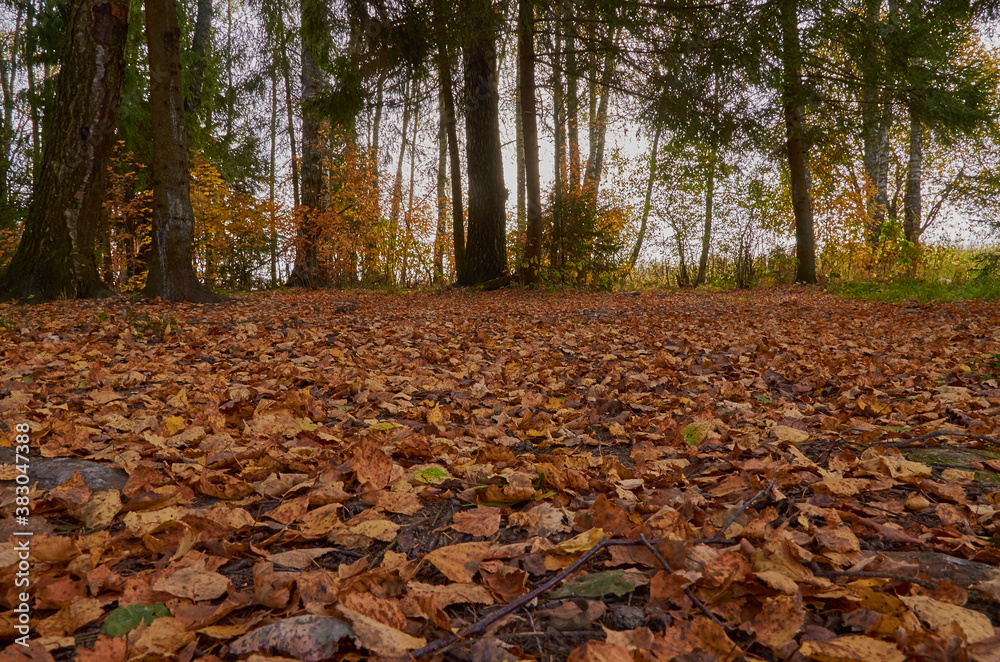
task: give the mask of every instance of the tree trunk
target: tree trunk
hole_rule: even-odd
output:
[[[204,74],[207,63],[207,54],[211,39],[212,20],[214,11],[213,0],[197,0],[197,16],[191,45],[192,61],[190,66],[191,72],[191,81],[187,97],[187,111],[197,113],[201,106]]]
[[[713,114],[714,124],[710,141],[710,157],[708,169],[706,188],[704,226],[698,271],[695,283],[695,287],[703,285],[706,281],[708,260],[711,242],[714,199],[718,151],[718,138],[715,132],[719,124],[720,109],[718,88],[719,88],[718,72],[713,72]]]
[[[289,138],[291,161],[291,175],[293,190],[293,205],[295,209],[301,205],[299,161],[297,155],[294,114],[291,86],[290,64],[286,58],[283,63],[282,71],[284,82],[286,116],[287,114],[287,131]]]
[[[577,45],[574,34],[576,24],[568,17],[564,24],[567,34],[565,45],[566,79],[566,95],[565,99],[569,166],[569,191],[574,192],[580,189],[582,176],[579,133],[579,103],[578,74],[576,56]]]
[[[649,170],[639,231],[629,259],[627,274],[632,272],[638,259],[646,234],[649,214],[651,209],[651,195],[655,181],[659,146],[662,129],[658,124],[654,133],[654,139],[649,161]]]
[[[464,271],[466,242],[464,228],[465,219],[464,214],[460,155],[457,134],[457,120],[452,82],[452,67],[446,42],[443,38],[437,51],[439,80],[441,87],[441,98],[444,104],[443,112],[448,143],[452,206],[453,242],[456,278]]]
[[[278,72],[272,69],[271,92],[270,145],[268,181],[270,210],[269,218],[270,288],[277,288],[278,284],[277,277],[277,249],[278,237],[276,225],[276,210],[277,203],[275,195],[276,181],[276,160],[278,113],[278,98],[277,94]]]
[[[15,22],[9,62],[0,52],[0,91],[3,97],[2,118],[0,118],[0,228],[8,227],[13,222],[7,213],[10,199],[10,169],[14,161],[11,151],[13,144],[14,129],[13,120],[13,112],[15,104],[14,94],[15,82],[18,77],[18,69],[17,56],[22,42],[21,7],[18,5]]]
[[[921,195],[922,170],[923,133],[924,129],[915,102],[911,101],[909,110],[910,116],[910,133],[908,163],[904,203],[904,231],[906,239],[914,244],[918,243],[920,238],[922,202]]]
[[[797,0],[782,0],[780,18],[782,34],[783,96],[784,115],[786,130],[786,146],[789,164],[795,225],[797,263],[796,282],[816,283],[814,228],[807,168],[808,148],[804,133],[804,124],[801,113],[801,106],[804,95],[801,70],[801,56],[798,27]]]
[[[444,281],[444,260],[447,224],[447,191],[448,183],[447,170],[448,144],[446,124],[447,120],[443,95],[443,89],[439,89],[438,169],[436,182],[437,186],[437,222],[434,245],[434,266],[433,283],[438,284]]]
[[[507,275],[505,201],[506,197],[500,136],[497,79],[497,17],[494,13],[490,0],[469,0],[469,15],[471,23],[471,39],[465,53],[467,168],[469,209],[468,232],[464,269],[459,274],[458,283],[466,286],[479,284]]]
[[[407,209],[404,219],[405,229],[402,244],[402,283],[404,287],[408,286],[409,251],[412,240],[412,224],[414,209],[414,198],[416,159],[416,143],[420,117],[419,111],[420,89],[420,82],[418,78],[414,83],[414,89],[412,97],[413,113],[413,124],[410,142],[410,167],[408,187],[408,198]]]
[[[116,122],[124,76],[123,54],[127,33],[129,4],[120,0],[74,0],[67,22],[67,39],[56,89],[56,98],[47,121],[43,160],[48,165],[39,172],[20,244],[5,274],[0,279],[0,293],[5,298],[31,299],[87,298],[109,293],[98,272],[94,248],[105,196],[107,161],[113,148]]]
[[[522,98],[521,91],[522,83],[521,78],[522,70],[519,65],[517,73],[515,108],[516,163],[516,184],[517,188],[516,201],[516,218],[517,242],[526,241],[527,231],[527,216],[525,154]]]
[[[613,50],[605,56],[600,84],[600,99],[596,113],[591,119],[592,126],[590,132],[593,137],[585,175],[585,186],[589,192],[591,204],[595,209],[602,175],[608,120],[608,113],[610,94],[610,87],[613,80],[617,64]],[[617,43],[618,39],[617,33],[613,41]]]
[[[527,228],[524,256],[525,260],[524,282],[530,285],[538,281],[542,255],[542,237],[543,233],[540,185],[540,172],[535,80],[534,15],[534,0],[519,0],[518,28],[520,99],[524,154]]]
[[[716,164],[714,150],[710,161],[706,184],[704,225],[701,244],[698,269],[694,285],[698,287],[706,282],[708,258],[710,249],[712,228]]]
[[[36,39],[28,39],[25,51],[25,62],[27,85],[27,90],[30,108],[32,145],[32,181],[36,188],[39,182],[40,167],[42,160],[42,148],[40,130],[41,118],[39,96],[35,76],[35,67],[34,62]],[[35,25],[35,7],[34,2],[27,2],[27,14],[25,24],[25,30],[32,30]]]
[[[192,261],[193,253],[194,217],[190,199],[190,179],[180,55],[180,31],[178,25],[176,0],[146,0],[146,30],[150,77],[150,103],[153,156],[152,165],[152,241],[147,281],[143,294],[147,297],[159,297],[166,300],[203,302],[218,301],[219,297],[202,286],[197,279]]]
[[[320,73],[313,56],[311,44],[304,36],[302,48],[302,161],[300,171],[302,181],[301,192],[302,203],[297,240],[295,265],[288,282],[289,286],[317,287],[327,284],[327,275],[321,265],[319,254],[322,235],[318,217],[323,208],[323,177],[321,157],[322,151],[321,123],[309,107],[309,103],[317,96],[320,84]]]
[[[562,7],[556,6],[553,10],[554,15],[552,69],[553,103],[554,163],[554,183],[552,217],[552,231],[550,239],[550,268],[557,271],[563,267],[563,207],[562,203],[566,174],[562,68],[563,64],[561,26],[562,28]]]
[[[403,97],[403,113],[400,150],[398,155],[397,164],[391,198],[389,225],[389,245],[386,257],[386,277],[391,283],[395,278],[399,221],[402,200],[402,189],[403,167],[405,159],[411,113],[411,96],[409,92],[409,79],[407,79],[404,86]]]

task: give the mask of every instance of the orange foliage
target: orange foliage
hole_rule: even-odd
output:
[[[270,264],[273,259],[276,263],[289,247],[280,237],[294,234],[291,217],[279,206],[256,198],[224,180],[216,167],[200,154],[192,159],[191,199],[195,220],[195,263],[198,274],[208,286],[219,286],[232,289],[245,290],[271,283]]]

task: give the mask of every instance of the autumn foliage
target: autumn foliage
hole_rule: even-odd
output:
[[[13,445],[15,424],[31,425],[31,474],[43,482],[32,493],[32,659],[126,660],[142,655],[205,660],[268,655],[304,660],[422,655],[457,631],[499,618],[456,644],[472,659],[669,660],[990,660],[996,651],[1000,577],[1000,373],[997,305],[977,302],[905,308],[841,300],[807,291],[761,290],[750,295],[434,294],[401,297],[361,295],[351,302],[323,293],[254,296],[222,306],[72,302],[0,309],[3,445]],[[0,597],[8,610],[17,602],[11,542],[1,544]],[[14,481],[3,481],[1,528],[13,531]],[[69,460],[75,474],[53,483],[50,473]]]

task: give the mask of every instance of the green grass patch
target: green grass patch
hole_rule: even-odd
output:
[[[829,287],[832,291],[844,297],[869,300],[903,302],[952,301],[981,299],[986,300],[1000,299],[1000,282],[981,281],[973,280],[962,283],[957,282],[923,281],[908,279],[902,279],[897,281],[887,282],[843,282]]]

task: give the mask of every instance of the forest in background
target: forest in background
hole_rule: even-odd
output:
[[[417,0],[278,3],[271,0],[110,2],[6,0],[2,8],[0,167],[0,291],[13,298],[90,297],[113,290],[196,300],[212,293],[289,285],[406,287],[434,283],[503,285],[507,280],[608,287],[628,278],[683,286],[710,283],[745,286],[768,280],[866,279],[937,274],[943,265],[977,267],[979,275],[995,275],[998,259],[987,249],[974,265],[953,249],[924,239],[935,225],[976,229],[994,238],[998,219],[998,54],[992,44],[996,3],[955,0],[901,2],[780,0],[708,3],[567,0],[559,3]],[[612,134],[626,147],[608,146]]]

